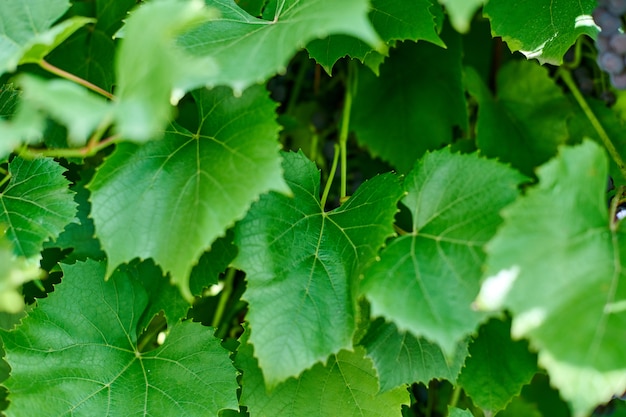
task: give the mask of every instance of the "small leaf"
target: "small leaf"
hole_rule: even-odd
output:
[[[32,160],[26,160],[16,157],[9,164],[9,173],[11,177],[5,189],[0,195],[0,223],[6,226],[4,232],[13,245],[15,255],[28,258],[38,255],[41,251],[43,242],[48,239],[55,239],[63,230],[66,225],[74,220],[77,205],[73,199],[73,193],[68,189],[69,183],[63,176],[65,169],[50,158],[44,158]]]
[[[421,382],[427,385],[432,379],[446,379],[454,384],[468,354],[467,341],[463,341],[459,343],[450,362],[439,347],[422,338],[417,338],[407,332],[399,332],[396,326],[379,318],[371,324],[367,334],[361,342],[367,351],[367,355],[372,358],[380,380],[380,388],[383,392],[402,385],[417,382]]]
[[[529,59],[534,58],[538,59],[540,63],[561,64],[563,56],[580,35],[584,34],[594,38],[598,32],[598,28],[594,23],[591,16],[592,11],[597,4],[597,0],[564,1],[542,0],[514,3],[508,0],[491,0],[486,3],[483,13],[491,20],[492,36],[501,36],[511,50],[523,53]]]
[[[210,4],[219,11],[220,17],[182,35],[179,40],[185,50],[197,56],[205,56],[214,58],[219,71],[207,74],[203,82],[209,86],[228,85],[238,94],[251,85],[264,81],[278,72],[283,72],[294,54],[312,40],[336,33],[348,34],[360,39],[375,48],[383,46],[367,17],[369,5],[367,0],[309,0],[305,2],[298,0],[276,0],[266,7],[266,15],[271,14],[270,20],[259,19],[249,15],[238,7],[233,0],[215,0]]]
[[[478,75],[472,68],[466,68],[466,79],[469,93],[476,98],[479,107],[476,128],[476,141],[479,148],[486,156],[508,162],[528,176],[533,175],[535,167],[546,161],[556,153],[558,146],[566,142],[570,135],[567,129],[567,120],[575,115],[573,105],[549,76],[547,69],[530,62],[516,61],[503,66],[498,72],[497,85],[498,97],[494,99]]]
[[[477,406],[485,410],[495,413],[503,409],[514,397],[519,394],[523,385],[530,383],[533,376],[538,370],[536,354],[529,353],[527,341],[512,341],[510,334],[510,324],[502,321],[493,319],[481,327],[478,336],[471,344],[469,348],[469,356],[459,379],[459,383]]]
[[[153,258],[171,278],[188,300],[193,299],[188,285],[190,272],[204,251],[237,220],[244,216],[252,201],[267,190],[289,191],[282,177],[277,139],[279,127],[275,121],[275,105],[262,87],[258,86],[248,90],[241,98],[235,98],[228,89],[200,90],[193,94],[198,106],[200,124],[196,132],[190,132],[180,126],[172,125],[162,140],[141,144],[121,143],[99,169],[88,187],[91,191],[92,212],[97,234],[108,257],[108,276],[121,263],[137,258]]]
[[[464,89],[462,83],[460,37],[452,32],[446,39],[448,50],[423,42],[418,43],[406,42],[391,51],[390,56],[382,66],[378,79],[368,68],[360,68],[358,75],[358,84],[351,115],[351,127],[355,132],[359,143],[367,147],[374,156],[379,156],[402,172],[407,172],[424,152],[440,148],[453,140],[453,126],[465,128],[467,124],[467,113]]]
[[[251,416],[312,417],[360,416],[377,417],[402,416],[401,405],[408,402],[407,390],[403,386],[383,393],[379,392],[377,376],[370,360],[364,356],[364,350],[358,346],[353,353],[343,350],[329,358],[326,365],[318,364],[306,371],[297,379],[291,378],[277,386],[270,392],[266,391],[261,370],[254,355],[254,348],[247,340],[247,331],[242,338],[235,362],[237,367],[243,370],[241,404],[247,406]]]
[[[121,272],[115,273],[108,282],[104,280],[105,266],[101,263],[89,261],[65,267],[63,281],[47,298],[38,301],[39,306],[30,313],[14,331],[0,331],[5,348],[7,360],[12,367],[11,376],[4,384],[9,390],[10,407],[6,411],[7,417],[28,415],[34,410],[46,410],[47,415],[108,415],[197,416],[216,415],[223,408],[237,408],[236,384],[236,372],[226,351],[211,333],[211,329],[189,322],[179,323],[172,327],[163,345],[149,352],[139,352],[137,344],[137,322],[146,308],[148,297],[141,285]]]
[[[330,212],[324,212],[319,199],[320,175],[314,164],[301,153],[284,154],[285,178],[293,193],[293,197],[275,193],[262,196],[251,208],[246,218],[236,225],[235,242],[240,251],[233,265],[246,272],[248,285],[243,297],[250,303],[247,318],[253,331],[251,337],[267,383],[271,387],[291,376],[297,376],[305,369],[343,348],[351,348],[355,328],[356,290],[357,280],[363,267],[373,259],[378,249],[393,232],[392,224],[397,202],[401,195],[398,178],[391,174],[382,175],[365,182],[345,204]]]
[[[610,219],[605,198],[608,164],[603,149],[587,139],[580,146],[562,148],[559,155],[538,169],[539,184],[503,211],[504,223],[487,247],[487,276],[497,280],[499,271],[517,269],[518,273],[510,286],[501,292],[502,306],[513,313],[512,335],[529,338],[532,347],[538,351],[540,364],[547,369],[552,383],[571,406],[575,416],[587,415],[597,404],[608,401],[613,394],[620,395],[626,390],[626,370],[623,358],[623,347],[626,343],[626,334],[623,330],[626,319],[626,288],[624,284],[624,271],[626,223]],[[563,323],[575,323],[575,332]]]
[[[404,187],[407,193],[402,201],[409,209],[413,218],[413,231],[393,240],[382,252],[380,261],[372,265],[365,273],[363,291],[372,304],[372,312],[393,321],[402,330],[408,330],[416,336],[422,336],[440,345],[448,356],[452,355],[459,341],[474,330],[482,319],[482,315],[472,310],[471,305],[478,292],[484,256],[482,247],[494,234],[501,221],[498,211],[514,200],[517,195],[516,187],[523,177],[517,172],[498,162],[481,158],[474,154],[470,155],[455,154],[447,149],[426,154],[406,177]]]
[[[67,11],[70,5],[67,0],[3,0],[0,4],[0,15],[2,19],[0,23],[0,75],[6,72],[13,72],[20,63],[38,63],[53,49],[66,39],[74,32],[84,25],[94,20],[82,17],[74,17],[64,20],[55,26],[51,25],[56,21]]]

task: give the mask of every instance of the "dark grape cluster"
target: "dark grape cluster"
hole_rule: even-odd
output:
[[[596,45],[598,52],[597,62],[600,68],[610,74],[611,83],[618,89],[626,89],[626,34],[623,30],[623,18],[626,13],[626,0],[598,0],[598,5],[593,12],[593,17],[594,21],[600,28],[600,32],[596,40]]]

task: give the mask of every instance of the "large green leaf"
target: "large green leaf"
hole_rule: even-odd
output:
[[[350,199],[340,207],[330,212],[324,212],[319,199],[320,175],[314,164],[301,153],[284,154],[285,178],[295,197],[273,193],[261,197],[260,201],[252,206],[246,218],[237,225],[235,242],[240,250],[234,264],[246,272],[248,285],[244,298],[250,302],[247,317],[252,329],[251,339],[268,385],[273,386],[291,376],[297,376],[305,369],[343,348],[350,348],[355,327],[356,286],[359,273],[365,264],[372,260],[384,240],[394,232],[392,226],[397,202],[402,193],[398,178],[391,174],[381,175],[364,183]]]
[[[522,179],[521,175],[508,167],[495,161],[481,158],[474,154],[468,155],[455,154],[447,149],[426,154],[406,177],[404,187],[407,193],[402,201],[410,210],[413,220],[412,230],[396,239],[383,250],[379,261],[366,271],[362,289],[372,304],[372,312],[393,321],[402,330],[408,330],[416,336],[423,336],[440,345],[449,357],[453,354],[458,342],[477,327],[482,315],[472,310],[471,304],[478,292],[484,257],[483,246],[493,235],[500,222],[499,210],[514,200],[517,195],[516,187]]]
[[[0,75],[6,72],[14,71],[19,63],[39,62],[53,49],[73,33],[85,24],[93,21],[93,19],[78,17],[67,19],[52,27],[53,23],[63,15],[70,5],[67,0],[3,0],[0,4]]]
[[[467,341],[460,342],[451,361],[446,358],[440,347],[422,338],[417,338],[407,332],[399,332],[396,326],[379,318],[371,324],[367,334],[360,343],[366,348],[368,356],[372,358],[380,380],[381,391],[386,391],[404,384],[410,384],[414,382],[421,382],[427,385],[431,379],[446,379],[454,384],[468,354]]]
[[[533,348],[539,351],[539,361],[549,372],[551,381],[571,405],[576,416],[586,415],[595,405],[609,400],[613,394],[622,394],[626,389],[626,368],[624,362],[623,348],[626,344],[626,308],[626,289],[623,264],[626,257],[625,233],[626,223],[611,220],[606,206],[605,193],[608,166],[605,154],[599,146],[587,139],[581,146],[562,148],[560,155],[538,169],[539,184],[502,212],[506,221],[488,246],[487,275],[476,304],[488,309],[508,308],[513,314],[512,333],[514,337],[528,337]]]
[[[454,28],[460,32],[465,33],[469,31],[472,20],[478,9],[489,1],[487,0],[439,0],[440,4],[444,5]]]
[[[196,132],[190,132],[177,125],[173,125],[162,140],[142,144],[122,143],[98,170],[89,187],[92,192],[92,212],[97,234],[108,257],[108,276],[120,263],[128,262],[137,257],[144,259],[152,257],[180,288],[186,298],[191,299],[188,282],[190,272],[204,251],[237,220],[243,216],[254,199],[268,190],[289,191],[283,180],[276,138],[279,127],[275,121],[275,105],[261,86],[249,89],[241,98],[235,98],[227,88],[197,91],[194,95],[198,106],[200,123]]]
[[[233,0],[212,0],[208,3],[220,11],[220,19],[202,25],[180,37],[180,43],[188,51],[196,55],[214,57],[219,71],[207,75],[203,81],[208,85],[229,85],[238,94],[251,85],[265,80],[278,72],[284,71],[291,57],[310,41],[336,33],[348,34],[364,41],[376,49],[384,47],[366,16],[370,5],[367,0],[286,0],[274,1],[266,7],[266,13],[272,13],[270,20],[259,19],[251,16],[237,6]]]
[[[235,362],[236,366],[243,371],[242,384],[241,404],[247,406],[251,417],[299,417],[303,416],[312,417],[360,416],[377,417],[401,416],[401,405],[408,401],[407,391],[403,386],[383,393],[379,392],[377,376],[370,360],[365,357],[363,348],[357,347],[354,352],[342,350],[328,359],[325,365],[318,364],[307,370],[297,379],[291,378],[277,386],[270,393],[266,389],[263,378],[264,369],[260,369],[255,354],[253,346],[247,342],[249,332],[245,332],[242,338]]]
[[[403,0],[373,0],[369,17],[374,27],[383,41],[387,43],[398,41],[413,40],[411,41],[425,40],[440,46],[445,46],[437,33],[433,16],[429,10],[432,4],[430,0],[417,0],[408,2]],[[307,45],[307,49],[311,57],[323,66],[328,74],[332,74],[332,68],[338,59],[346,55],[359,59],[363,62],[368,54],[376,52],[373,48],[361,40],[344,35],[332,35],[324,39],[315,40]],[[371,69],[378,70],[377,66]]]
[[[117,272],[108,281],[104,280],[105,264],[90,261],[64,267],[65,274],[62,282],[49,297],[38,301],[39,306],[30,313],[14,331],[0,331],[6,352],[6,358],[12,369],[10,378],[4,383],[10,392],[10,405],[6,413],[8,417],[31,415],[34,410],[45,410],[46,415],[96,416],[101,415],[202,416],[215,415],[223,408],[237,408],[237,391],[236,373],[228,354],[208,328],[189,322],[179,323],[170,328],[164,344],[151,352],[138,351],[137,341],[138,335],[137,323],[147,305],[148,297],[141,285],[123,273]]]
[[[470,346],[469,355],[459,379],[459,383],[477,406],[492,413],[502,410],[514,397],[519,394],[523,385],[530,382],[534,374],[538,371],[536,354],[529,352],[527,341],[512,341],[510,335],[510,322],[493,319],[481,327],[477,337]]]
[[[496,158],[509,163],[527,175],[533,175],[534,168],[555,155],[559,145],[565,143],[570,136],[567,127],[567,119],[575,115],[573,105],[549,76],[547,69],[530,62],[515,61],[501,68],[498,73],[497,84],[498,97],[494,98],[473,68],[466,68],[466,84],[469,92],[478,101],[478,119],[476,125],[476,141],[479,148],[486,156]]]
[[[37,258],[28,260],[21,257],[16,257],[10,244],[4,236],[0,236],[0,314],[5,313],[15,314],[23,310],[24,306],[24,299],[19,289],[21,285],[40,276],[39,262]]]
[[[172,104],[176,104],[183,94],[193,88],[203,85],[203,79],[216,71],[213,61],[210,57],[190,57],[175,41],[176,36],[193,27],[214,18],[216,14],[213,9],[206,8],[201,0],[165,0],[146,3],[131,14],[124,28],[124,39],[116,57],[116,94],[119,99],[116,108],[117,129],[124,138],[139,141],[151,140],[160,133],[172,114]]]
[[[25,160],[18,157],[9,162],[9,171],[10,179],[5,189],[0,194],[0,223],[6,227],[3,231],[14,246],[14,254],[28,258],[38,255],[41,251],[43,242],[48,239],[54,240],[63,230],[66,225],[74,220],[77,206],[73,199],[73,193],[69,189],[69,183],[63,174],[66,170],[50,158],[43,158],[32,160]]]
[[[448,50],[431,44],[407,42],[392,50],[389,57],[380,69],[380,77],[376,77],[369,69],[361,68],[358,74],[358,88],[355,96],[350,122],[359,142],[367,147],[374,156],[379,156],[403,172],[407,172],[425,151],[436,149],[453,141],[453,126],[467,127],[467,115],[465,95],[462,83],[460,38],[456,33],[445,38]]]
[[[596,0],[528,0],[512,2],[508,0],[489,0],[484,8],[484,15],[490,18],[493,36],[500,36],[505,40],[512,51],[519,51],[529,58],[536,58],[542,63],[560,64],[565,53],[580,35],[585,34],[594,38],[598,31],[591,17],[592,11],[597,4]]]

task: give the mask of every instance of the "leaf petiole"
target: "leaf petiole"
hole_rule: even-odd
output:
[[[347,194],[347,143],[349,131],[350,119],[353,96],[356,89],[357,79],[356,63],[352,60],[348,62],[348,71],[346,85],[346,89],[343,112],[340,130],[339,140],[341,163],[341,173],[340,196],[340,200],[343,201]]]
[[[621,156],[613,144],[607,133],[580,91],[572,77],[570,71],[562,67],[560,67],[557,72],[557,76],[560,76],[572,93],[575,99],[594,128],[600,138],[602,143],[618,167],[623,177],[626,178],[626,166]]]
[[[92,143],[91,139],[86,147],[78,148],[43,149],[32,148],[25,146],[19,149],[17,153],[23,158],[28,159],[34,159],[40,157],[65,158],[86,158],[94,155],[103,149],[116,143],[116,141],[121,137],[118,135],[113,135],[99,142]]]
[[[334,153],[333,160],[331,168],[328,179],[325,186],[320,202],[322,210],[324,210],[329,193],[332,183],[333,179],[335,175],[339,157],[339,145],[335,144],[334,147]]]
[[[115,100],[115,96],[98,86],[86,80],[75,75],[65,71],[51,64],[44,60],[41,60],[40,65],[42,68],[62,78],[72,81],[89,89],[111,100]]]
[[[222,289],[212,322],[212,326],[216,329],[219,327],[223,318],[225,309],[228,302],[232,293],[234,285],[234,280],[236,273],[236,268],[229,268],[226,273],[223,289]]]

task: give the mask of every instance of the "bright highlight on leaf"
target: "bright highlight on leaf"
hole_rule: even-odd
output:
[[[407,193],[402,202],[410,211],[413,219],[413,231],[394,240],[383,251],[379,261],[366,271],[362,289],[372,305],[372,312],[394,322],[402,330],[408,330],[416,336],[422,336],[438,344],[448,356],[452,355],[458,342],[475,329],[484,316],[470,308],[478,292],[484,256],[483,246],[494,234],[501,221],[498,211],[514,200],[517,195],[517,185],[524,179],[519,173],[500,163],[473,155],[456,154],[447,149],[426,154],[405,178],[404,187]]]
[[[490,19],[493,36],[501,36],[512,51],[520,51],[529,59],[535,58],[541,63],[547,63],[558,65],[562,63],[564,54],[580,35],[584,34],[594,38],[598,31],[590,16],[598,0],[562,1],[544,0],[523,2],[519,3],[506,0],[489,0],[484,7],[484,15]]]
[[[301,153],[284,153],[285,178],[293,193],[293,197],[275,193],[262,196],[251,208],[246,218],[237,224],[235,242],[240,251],[234,263],[247,274],[247,289],[243,296],[250,304],[247,318],[252,329],[251,339],[267,384],[271,387],[288,378],[297,376],[304,370],[342,349],[350,349],[355,328],[356,288],[360,272],[375,256],[378,249],[393,232],[392,224],[397,202],[402,193],[397,176],[390,174],[380,175],[364,183],[350,199],[337,209],[327,213],[320,205],[320,175],[314,164]]]
[[[188,300],[193,299],[189,287],[189,278],[192,268],[205,250],[237,220],[244,216],[251,203],[261,194],[270,190],[289,192],[283,180],[276,138],[278,127],[275,121],[275,106],[261,86],[249,89],[241,98],[235,98],[227,88],[197,91],[194,96],[198,109],[200,124],[196,132],[191,132],[177,125],[172,125],[163,139],[142,144],[122,143],[98,170],[89,188],[92,192],[92,214],[97,234],[108,257],[108,276],[120,264],[138,258],[143,259],[152,258],[171,278]]]
[[[613,231],[604,196],[608,166],[604,151],[591,141],[585,141],[581,146],[562,148],[559,155],[538,169],[539,184],[528,191],[525,195],[503,211],[504,223],[488,246],[487,275],[519,264],[519,275],[504,300],[504,307],[513,312],[513,331],[516,337],[528,337],[534,349],[539,350],[539,363],[548,370],[552,382],[571,405],[576,416],[586,415],[598,404],[609,400],[613,394],[620,395],[626,390],[626,370],[623,359],[623,348],[626,344],[626,334],[623,330],[626,322],[626,311],[609,307],[626,301],[623,263],[626,258],[625,223],[621,221]],[[576,323],[575,331],[565,323]]]

